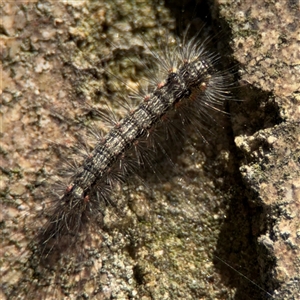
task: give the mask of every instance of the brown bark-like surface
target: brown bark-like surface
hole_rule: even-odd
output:
[[[269,299],[268,291],[276,299],[296,299],[299,292],[299,215],[299,169],[299,118],[299,4],[255,1],[218,1],[188,6],[181,13],[181,7],[152,1],[110,1],[79,1],[17,1],[4,3],[1,8],[1,95],[2,99],[1,166],[1,262],[1,299],[74,299],[78,298],[109,299]],[[173,166],[159,158],[158,177],[147,173],[140,184],[115,187],[123,205],[121,213],[109,208],[104,220],[105,229],[94,224],[71,255],[58,259],[49,259],[48,266],[40,266],[32,243],[47,217],[43,212],[51,203],[47,200],[47,182],[54,179],[63,160],[72,161],[68,150],[76,139],[85,140],[86,128],[91,116],[82,106],[86,102],[109,112],[108,104],[117,116],[124,116],[124,108],[119,104],[129,91],[137,88],[136,81],[149,74],[144,44],[156,45],[159,36],[173,38],[176,27],[184,30],[186,20],[191,20],[198,16],[205,16],[214,33],[221,27],[223,32],[217,46],[225,60],[233,61],[240,82],[233,96],[243,101],[229,101],[230,118],[219,114],[205,143],[196,131],[189,133],[192,139],[176,152]],[[101,121],[97,126],[106,130]]]

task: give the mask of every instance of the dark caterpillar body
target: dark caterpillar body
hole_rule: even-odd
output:
[[[63,139],[58,141],[54,151],[60,163],[65,159],[67,167],[58,166],[57,171],[52,173],[56,158],[49,156],[50,164],[41,188],[37,189],[40,211],[32,214],[34,222],[30,223],[31,237],[25,247],[20,248],[24,255],[24,271],[29,274],[4,288],[9,299],[65,299],[71,295],[69,300],[79,295],[87,299],[87,294],[92,300],[107,294],[107,290],[116,295],[127,288],[122,282],[128,282],[128,286],[135,282],[141,283],[147,270],[133,262],[144,243],[155,249],[149,242],[150,228],[157,221],[151,216],[157,214],[155,200],[151,204],[148,191],[139,193],[137,189],[126,198],[126,185],[131,183],[132,175],[139,178],[139,169],[149,169],[155,173],[160,171],[155,164],[158,155],[169,162],[173,157],[169,156],[169,152],[183,150],[183,140],[190,131],[187,126],[193,127],[195,133],[199,132],[211,125],[212,111],[223,111],[224,100],[230,100],[229,93],[231,81],[227,78],[228,72],[218,71],[219,58],[210,48],[207,41],[200,38],[201,31],[192,40],[175,41],[162,38],[165,43],[158,48],[158,53],[151,48],[156,46],[153,41],[149,42],[143,40],[143,46],[137,56],[138,62],[146,72],[136,77],[141,83],[146,73],[148,82],[145,86],[138,84],[139,90],[127,96],[122,90],[121,100],[115,93],[104,87],[103,92],[113,98],[109,106],[113,109],[113,101],[117,101],[120,106],[127,108],[126,116],[118,122],[101,108],[102,101],[95,97],[95,102],[88,107],[84,106],[80,112],[72,110],[78,102],[62,113],[59,125],[63,125],[68,122],[70,113],[73,124],[80,118],[82,111],[91,111],[92,118],[96,115],[112,127],[104,137],[98,128],[91,128],[93,136],[90,140],[85,134],[87,116],[78,126],[81,131],[77,134],[75,125],[72,129],[71,141],[73,135],[80,136],[79,141],[84,145],[88,144],[86,153],[82,153],[82,145],[67,146]],[[72,59],[63,71],[67,78],[76,83],[71,88],[76,88],[77,80],[89,81],[90,79],[101,82],[106,71],[117,79],[118,85],[122,80],[119,71],[112,72],[106,64],[109,59],[118,60],[113,52],[108,59],[104,57],[104,64],[91,75],[84,64],[83,71]],[[147,235],[141,227],[141,235],[134,233],[134,226],[139,227],[146,224]],[[189,210],[182,209],[187,213],[187,222],[193,222],[198,217],[190,215]],[[122,186],[121,198],[116,197],[115,192]],[[158,195],[156,203],[163,203],[164,199]],[[60,100],[59,96],[53,110],[60,112],[56,105]],[[152,190],[151,182],[143,181]],[[114,283],[113,277],[122,279]],[[138,103],[132,109],[130,103]],[[121,293],[115,299],[123,299]],[[125,51],[125,55],[130,57],[131,53]],[[11,274],[9,265],[6,273]],[[58,176],[60,180],[52,185]],[[124,96],[124,103],[119,103]],[[134,186],[140,189],[145,186]],[[65,133],[61,130],[60,137]],[[133,267],[128,267],[131,262]]]
[[[114,123],[114,126],[108,134],[98,142],[92,152],[76,170],[62,197],[57,202],[56,206],[51,210],[49,220],[39,237],[44,253],[50,252],[55,245],[59,247],[60,241],[68,236],[76,243],[76,237],[92,219],[102,217],[103,213],[103,204],[114,202],[109,200],[111,192],[117,183],[125,181],[127,177],[137,169],[143,167],[149,159],[149,150],[145,149],[144,144],[148,143],[148,147],[156,151],[161,147],[153,137],[158,128],[171,127],[174,115],[180,116],[182,127],[191,122],[195,127],[202,126],[209,118],[209,109],[215,109],[219,110],[224,100],[228,98],[228,80],[225,74],[214,68],[219,58],[207,52],[203,42],[197,42],[195,38],[182,46],[178,46],[174,51],[173,61],[158,55],[154,57],[160,68],[155,85],[150,85],[146,91],[140,92],[138,96],[142,102],[134,109],[130,110],[122,120]],[[172,128],[173,132],[179,128]],[[159,80],[161,76],[165,80]],[[64,250],[68,248],[64,245]]]

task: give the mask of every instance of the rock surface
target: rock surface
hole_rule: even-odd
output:
[[[1,28],[2,66],[2,112],[3,118],[1,152],[2,183],[1,192],[1,299],[32,299],[32,295],[40,299],[226,299],[296,299],[299,292],[300,257],[299,253],[300,229],[300,146],[299,51],[299,3],[291,1],[287,3],[274,3],[270,1],[217,1],[209,3],[202,1],[197,6],[187,0],[184,11],[173,3],[112,1],[107,4],[95,1],[50,1],[7,2],[2,7],[3,23]],[[176,155],[175,166],[161,162],[157,170],[165,176],[145,175],[146,186],[141,184],[129,189],[129,197],[124,195],[129,186],[121,187],[125,192],[119,195],[126,204],[121,218],[118,212],[108,213],[105,220],[106,230],[97,229],[86,233],[90,241],[77,256],[51,263],[51,268],[40,268],[36,257],[32,256],[31,242],[44,222],[45,182],[55,176],[57,167],[77,138],[84,138],[89,116],[82,108],[81,102],[88,100],[98,107],[106,108],[105,103],[109,103],[116,115],[124,115],[124,110],[117,100],[137,88],[136,81],[148,74],[142,59],[146,57],[145,42],[154,46],[159,36],[174,38],[175,27],[182,27],[196,16],[205,19],[214,33],[222,26],[225,35],[216,46],[229,61],[236,60],[234,69],[239,71],[240,86],[234,95],[241,100],[229,104],[230,118],[218,117],[218,126],[212,125],[212,134],[206,143],[194,132],[190,132],[191,138]]]
[[[235,143],[242,153],[242,159],[240,163],[240,172],[248,191],[248,200],[263,208],[265,215],[264,225],[260,222],[252,225],[256,227],[266,226],[266,230],[258,236],[258,247],[265,249],[274,261],[274,267],[270,274],[280,285],[274,292],[274,299],[297,299],[300,291],[300,238],[299,234],[300,222],[299,214],[300,194],[300,133],[299,129],[300,121],[300,46],[300,9],[298,1],[279,2],[265,1],[219,1],[220,14],[228,21],[232,31],[232,46],[235,58],[243,67],[243,73],[241,79],[254,89],[258,98],[246,105],[244,110],[248,110],[249,118],[245,120],[245,114],[240,113],[233,128],[235,136]],[[256,118],[264,110],[253,111],[252,105],[265,106],[265,116],[261,126],[255,126]],[[262,276],[266,276],[267,267],[264,252],[258,252]],[[271,119],[275,109],[280,122]],[[247,123],[250,119],[249,127]]]

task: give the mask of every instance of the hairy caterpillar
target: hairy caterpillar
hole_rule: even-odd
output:
[[[206,44],[196,38],[190,42],[178,43],[174,50],[168,47],[167,55],[154,57],[159,70],[154,73],[150,71],[151,76],[148,89],[143,90],[132,96],[145,105],[152,100],[150,107],[155,116],[153,123],[148,121],[149,128],[143,128],[141,118],[142,107],[136,107],[140,113],[132,112],[138,120],[138,126],[133,125],[129,109],[127,123],[125,121],[115,122],[115,127],[109,135],[115,144],[114,148],[123,154],[114,153],[112,148],[104,155],[104,159],[111,159],[115,163],[105,168],[105,175],[96,179],[93,184],[89,184],[89,188],[83,188],[79,173],[84,169],[84,165],[96,157],[96,152],[87,155],[86,161],[79,165],[75,165],[76,172],[67,179],[64,188],[65,197],[45,199],[50,208],[48,212],[48,222],[42,230],[39,236],[39,246],[37,251],[52,269],[51,263],[57,258],[54,254],[61,254],[73,253],[73,248],[80,248],[82,244],[78,242],[80,235],[87,237],[92,235],[88,227],[91,225],[97,229],[98,217],[100,216],[99,228],[101,228],[101,217],[105,213],[105,209],[113,204],[114,199],[110,199],[109,194],[118,182],[123,182],[129,175],[138,171],[137,167],[147,165],[150,158],[150,169],[156,169],[151,158],[162,152],[163,156],[168,149],[161,147],[161,137],[157,137],[157,133],[161,134],[160,127],[171,133],[171,137],[179,136],[179,140],[186,135],[188,123],[197,131],[203,129],[203,121],[211,122],[205,118],[210,109],[202,104],[208,104],[214,109],[221,109],[223,100],[229,98],[227,93],[230,86],[226,73],[220,72],[216,66],[218,58],[208,52]],[[198,83],[197,89],[186,93],[187,85],[183,75],[190,70],[196,70],[197,76],[204,75],[202,84]],[[130,143],[134,145],[130,147],[121,147],[126,150],[122,152],[116,142],[115,134],[120,142],[128,138],[128,133],[132,134],[135,130],[135,138]],[[172,110],[164,110],[162,99],[172,99],[173,103],[167,107]],[[143,278],[141,268],[137,267],[134,272],[136,278]],[[184,121],[173,125],[172,121],[176,119],[177,110],[180,114],[178,118]],[[199,68],[191,65],[198,62],[192,59],[200,55],[204,56],[198,60]],[[200,95],[203,101],[208,95],[207,102],[198,103],[196,95]],[[196,109],[200,107],[204,115],[197,115]],[[87,180],[91,180],[90,174],[85,173]],[[72,199],[70,194],[81,197]],[[110,239],[103,233],[103,239]],[[158,101],[152,101],[157,95]],[[80,189],[85,190],[80,196]],[[88,254],[85,249],[81,253]],[[107,144],[103,151],[108,149]],[[101,253],[101,258],[106,256]],[[136,131],[140,131],[140,137]],[[86,241],[84,245],[90,245]],[[177,147],[181,147],[179,142]],[[135,160],[136,156],[140,160]]]
[[[166,57],[157,56],[155,58],[160,69],[158,74],[163,74],[154,79],[155,85],[148,86],[146,90],[140,92],[141,104],[129,111],[127,116],[115,123],[112,129],[102,140],[98,141],[93,151],[76,170],[62,197],[58,199],[46,228],[41,234],[40,238],[42,244],[48,244],[53,238],[56,242],[69,236],[76,236],[78,232],[82,231],[86,223],[91,222],[94,214],[99,211],[100,206],[99,202],[109,202],[109,191],[114,189],[117,182],[122,182],[134,169],[143,167],[149,154],[143,145],[147,144],[157,152],[160,145],[156,143],[153,137],[158,127],[166,126],[165,132],[175,131],[168,126],[173,126],[172,120],[176,115],[180,117],[182,126],[192,123],[196,128],[197,124],[203,125],[203,121],[210,118],[210,110],[220,109],[222,102],[228,98],[227,80],[222,72],[218,71],[215,66],[218,60],[217,56],[208,52],[205,43],[198,41],[196,37],[187,42],[185,40],[182,45],[176,47],[171,53],[170,60]]]

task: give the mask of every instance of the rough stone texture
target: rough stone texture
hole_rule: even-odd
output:
[[[54,1],[28,1],[4,3],[1,13],[4,22],[1,28],[2,91],[1,194],[1,298],[6,299],[63,299],[89,298],[100,299],[269,299],[268,291],[276,299],[296,299],[299,292],[299,123],[299,85],[296,80],[299,72],[299,3],[290,2],[282,4],[270,2],[236,1],[199,2],[198,7],[188,1],[182,14],[180,5],[138,1],[112,1],[106,4],[101,1]],[[76,137],[84,135],[91,116],[81,108],[81,103],[88,100],[93,105],[110,111],[105,105],[107,101],[117,116],[125,113],[118,99],[137,87],[136,81],[148,73],[142,60],[147,58],[144,43],[154,45],[160,35],[165,38],[167,31],[186,25],[179,20],[190,20],[196,16],[203,17],[212,12],[207,21],[216,33],[221,20],[224,37],[217,46],[227,56],[230,43],[235,60],[240,73],[242,86],[235,96],[244,101],[230,104],[231,120],[218,116],[218,125],[213,128],[207,144],[194,132],[190,133],[193,146],[188,143],[176,153],[174,166],[161,161],[158,171],[166,175],[158,177],[146,174],[146,186],[140,184],[119,195],[127,204],[121,218],[119,212],[109,210],[105,219],[106,231],[99,229],[86,233],[90,240],[76,257],[65,257],[53,264],[50,269],[39,268],[30,243],[45,220],[43,213],[46,202],[44,182],[55,176],[57,167]],[[100,121],[98,126],[105,129]]]
[[[300,110],[300,13],[299,1],[217,1],[220,5],[220,13],[227,21],[232,30],[232,48],[236,59],[243,68],[241,79],[253,88],[258,88],[255,92],[257,96],[256,103],[251,104],[251,100],[243,104],[244,111],[254,105],[262,106],[264,101],[269,102],[269,113],[276,107],[280,125],[271,126],[270,121],[271,114],[266,114],[265,125],[257,128],[251,120],[249,128],[241,109],[233,127],[236,145],[240,149],[242,156],[240,163],[240,169],[243,180],[248,190],[248,198],[255,205],[261,206],[265,213],[264,225],[261,221],[252,225],[258,227],[265,226],[266,231],[258,236],[258,247],[265,249],[274,261],[272,276],[280,284],[274,293],[273,299],[298,299],[300,292],[300,238],[299,234],[300,222],[300,175],[300,133],[299,129]],[[262,276],[265,276],[266,264],[263,252],[258,252]],[[250,118],[255,119],[258,114],[253,111],[249,111]]]

